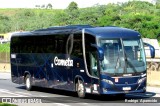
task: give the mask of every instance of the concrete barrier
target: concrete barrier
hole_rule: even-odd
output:
[[[147,71],[147,84],[150,86],[160,86],[160,71]]]
[[[10,63],[0,63],[0,72],[10,72],[11,68]]]

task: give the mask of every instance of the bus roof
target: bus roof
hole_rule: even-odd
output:
[[[85,29],[85,33],[86,33],[97,36],[101,38],[134,38],[132,37],[136,38],[139,38],[140,36],[140,34],[136,31],[130,29],[118,27],[113,26],[110,26],[106,27],[102,27],[88,28]]]
[[[132,37],[137,38],[135,37],[139,38],[140,36],[140,34],[136,31],[130,29],[118,27],[113,26],[99,27],[93,27],[89,25],[71,25],[67,26],[59,26],[51,27],[44,29],[40,29],[32,31],[24,32],[17,33],[12,36],[19,36],[24,35],[24,36],[41,35],[46,35],[59,34],[63,33],[62,34],[66,33],[64,34],[75,33],[81,33],[83,29],[86,32],[84,33],[90,34],[94,36],[97,36],[101,38],[134,38]]]

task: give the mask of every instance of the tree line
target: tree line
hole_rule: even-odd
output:
[[[71,2],[67,8],[65,9],[37,9],[39,8],[31,9],[15,9],[9,9],[5,11],[7,12],[3,12],[3,10],[0,10],[0,33],[5,33],[15,31],[21,31],[19,30],[28,31],[33,30],[41,28],[46,28],[52,26],[72,25],[79,24],[88,24],[94,26],[116,26],[130,28],[139,31],[142,35],[143,37],[152,38],[156,38],[156,37],[160,32],[160,4],[160,0],[156,0],[156,3],[154,4],[148,2],[142,1],[131,1],[123,3],[102,5],[98,5],[98,4],[91,7],[85,8],[79,8],[76,2]],[[12,10],[12,12],[8,12],[11,11]]]

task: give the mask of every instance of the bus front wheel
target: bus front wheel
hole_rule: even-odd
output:
[[[32,90],[32,87],[31,78],[29,74],[27,76],[26,74],[25,81],[25,85],[27,90],[30,91]]]
[[[83,81],[79,80],[78,81],[76,85],[77,85],[77,91],[78,97],[83,98],[85,98],[85,89]]]

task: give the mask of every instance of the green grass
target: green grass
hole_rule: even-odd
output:
[[[0,14],[2,15],[9,16],[13,16],[19,12],[23,10],[19,9],[15,9],[3,8],[5,9],[0,9]]]
[[[10,43],[6,43],[4,44],[0,44],[0,52],[10,52]]]
[[[0,103],[0,106],[17,106],[17,105],[5,103]]]
[[[20,13],[26,11],[31,11],[37,14],[44,13],[44,12],[48,14],[54,14],[62,10],[63,9],[37,9],[39,8],[35,9],[37,8],[32,9],[20,8],[2,8],[0,9],[0,13],[1,15],[10,16],[14,16],[18,13]]]

